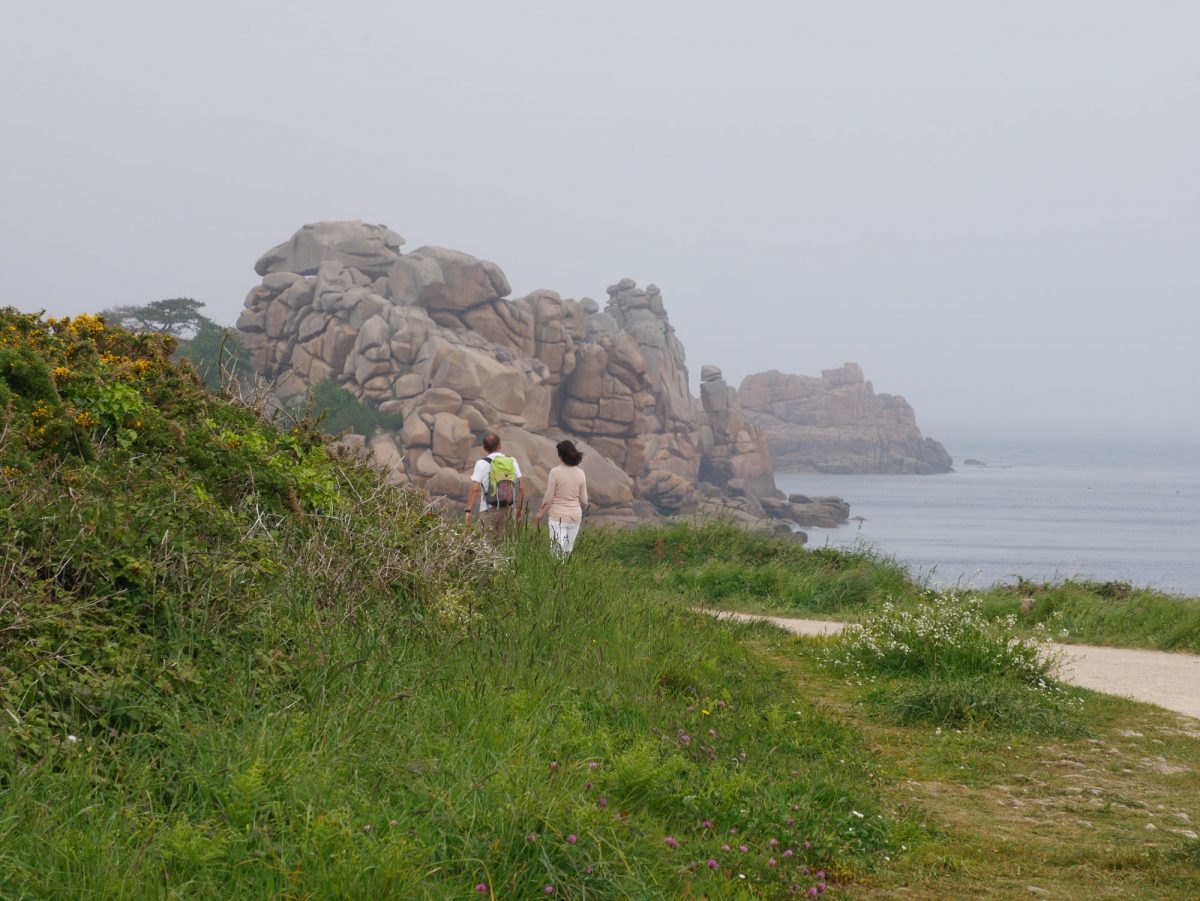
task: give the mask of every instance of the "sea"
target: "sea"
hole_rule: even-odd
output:
[[[809,547],[870,548],[905,563],[915,577],[935,586],[985,587],[999,583],[1080,579],[1120,582],[1200,598],[1200,443],[1141,445],[1080,439],[1059,444],[976,437],[943,442],[954,458],[954,472],[936,475],[841,475],[776,472],[776,485],[786,493],[841,496],[851,504],[851,522],[836,529],[807,528]],[[986,465],[965,464],[971,458]]]

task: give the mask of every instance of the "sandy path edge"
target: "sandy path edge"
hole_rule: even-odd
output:
[[[1050,648],[1062,662],[1059,675],[1065,682],[1100,692],[1126,697],[1160,706],[1172,711],[1200,719],[1200,655],[1137,649],[1127,649],[1085,645],[1069,645],[1054,643]],[[706,609],[699,611],[724,619],[745,622],[766,621],[799,635],[816,636],[836,634],[846,626],[843,622],[782,617]]]

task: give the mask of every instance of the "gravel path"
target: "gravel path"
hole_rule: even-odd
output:
[[[1191,654],[1054,643],[1050,646],[1063,662],[1060,677],[1068,683],[1105,693],[1132,698],[1200,719],[1200,656]],[[768,621],[799,635],[819,636],[839,633],[846,625],[840,622],[765,616],[719,611],[707,611],[721,618],[745,622]]]

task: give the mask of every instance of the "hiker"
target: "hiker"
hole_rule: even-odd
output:
[[[520,505],[521,497],[521,471],[518,463],[513,457],[500,453],[501,439],[495,432],[489,432],[483,436],[484,457],[476,462],[471,477],[471,484],[466,502],[465,521],[470,524],[478,500],[479,519],[486,531],[493,536],[498,536]]]
[[[547,516],[552,550],[557,557],[564,559],[571,554],[581,523],[583,512],[589,503],[588,499],[585,474],[579,466],[583,455],[570,440],[563,440],[557,444],[556,449],[562,464],[551,469],[543,502],[535,517],[535,524],[540,524],[543,514]]]

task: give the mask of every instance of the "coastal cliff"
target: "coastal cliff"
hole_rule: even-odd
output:
[[[823,370],[820,378],[771,371],[749,375],[742,382],[738,392],[746,421],[764,429],[774,464],[780,471],[843,473],[904,473],[927,474],[951,471],[953,459],[939,442],[923,436],[916,422],[915,411],[901,395],[877,394],[857,363],[847,363],[838,369]]]
[[[605,308],[590,298],[574,300],[544,289],[513,299],[507,277],[496,264],[453,250],[429,245],[403,254],[404,238],[383,226],[350,221],[309,224],[262,256],[255,267],[263,282],[250,291],[237,326],[260,374],[274,381],[281,400],[293,404],[322,382],[334,381],[366,405],[402,416],[402,429],[364,437],[365,443],[394,479],[456,503],[467,496],[469,465],[482,455],[481,436],[493,428],[502,436],[504,448],[521,461],[530,491],[539,494],[556,459],[554,443],[569,436],[583,451],[591,499],[603,518],[626,521],[690,512],[723,512],[750,522],[804,520],[776,487],[765,432],[743,418],[735,392],[715,367],[705,367],[700,400],[691,395],[684,349],[672,328],[659,288],[623,279],[608,288]]]

